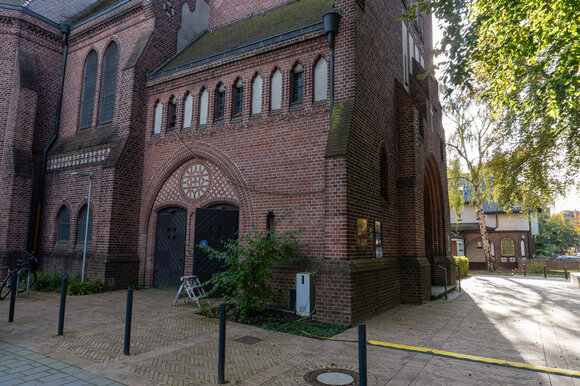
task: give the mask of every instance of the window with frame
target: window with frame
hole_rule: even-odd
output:
[[[292,103],[299,103],[303,101],[304,95],[304,73],[303,66],[299,63],[294,66],[292,73]]]
[[[252,115],[259,114],[261,113],[262,102],[262,98],[263,84],[261,76],[257,74],[254,79],[252,83],[252,104],[251,111]]]
[[[85,237],[85,233],[87,217],[87,205],[84,205],[79,213],[78,219],[77,230],[77,243],[84,243]],[[93,215],[92,211],[89,211],[89,217],[87,237],[87,243],[90,243],[92,239],[92,231]]]
[[[327,63],[324,58],[320,58],[317,62],[314,68],[314,102],[322,101],[327,99],[328,80],[327,71]]]
[[[525,244],[524,240],[521,240],[520,242],[521,256],[524,257],[526,256],[525,245]]]
[[[173,95],[168,102],[167,121],[167,125],[168,129],[173,129],[176,127],[177,119],[177,100]]]
[[[220,120],[224,118],[225,108],[225,87],[222,83],[216,88],[215,103],[215,109],[214,116],[216,120]]]
[[[86,61],[84,70],[83,87],[81,106],[80,129],[89,128],[92,124],[95,100],[96,84],[98,61],[97,53],[93,50],[89,54]]]
[[[184,129],[192,127],[191,126],[193,115],[193,97],[191,94],[187,94],[187,95],[184,102],[184,110],[183,127]]]
[[[57,229],[57,243],[61,244],[65,244],[69,242],[70,224],[70,214],[68,209],[65,205],[60,211],[58,216]]]
[[[405,21],[401,21],[402,25],[402,36],[403,58],[403,84],[407,89],[409,85],[409,45],[407,28],[404,22]]]
[[[388,202],[388,182],[389,184],[388,177],[388,154],[386,150],[384,143],[380,150],[379,162],[380,182],[380,193],[383,199]]]
[[[234,91],[233,95],[234,99],[233,103],[234,105],[233,114],[237,116],[241,115],[243,111],[244,93],[244,87],[243,83],[241,79],[238,79],[234,86]]]
[[[501,255],[504,256],[514,256],[515,254],[514,247],[514,243],[512,239],[510,238],[503,238],[501,241]]]
[[[270,211],[267,216],[266,219],[266,229],[269,233],[269,235],[275,237],[275,233],[276,223],[275,215],[274,213]]]
[[[208,93],[207,89],[203,89],[200,96],[200,102],[199,125],[206,125],[207,123],[208,111]]]
[[[105,53],[104,60],[102,91],[101,103],[100,122],[103,123],[112,121],[114,111],[116,88],[116,82],[118,62],[118,47],[116,43],[112,42],[107,49]]]
[[[280,70],[276,69],[273,73],[271,79],[271,88],[270,103],[270,107],[271,111],[281,110],[282,85],[282,74]]]
[[[155,106],[154,127],[153,134],[160,134],[161,130],[163,113],[163,104],[159,101],[157,101]]]

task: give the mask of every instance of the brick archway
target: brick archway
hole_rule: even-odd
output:
[[[446,255],[445,244],[445,217],[443,211],[445,207],[443,202],[444,196],[442,190],[441,177],[435,160],[431,156],[426,163],[424,181],[423,197],[425,248],[425,256],[433,266],[437,257]]]

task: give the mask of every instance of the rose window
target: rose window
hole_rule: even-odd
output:
[[[191,166],[187,168],[183,175],[182,184],[182,189],[185,196],[190,199],[199,199],[205,193],[208,188],[209,184],[209,174],[207,169],[203,165],[197,164]]]

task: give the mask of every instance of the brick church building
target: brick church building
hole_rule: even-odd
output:
[[[257,227],[275,232],[300,229],[299,241],[308,245],[301,260],[274,269],[275,304],[289,306],[297,272],[314,274],[317,317],[323,321],[353,323],[404,302],[428,301],[432,282],[440,281],[442,273],[435,265],[450,266],[450,233],[444,140],[436,80],[420,75],[432,65],[431,17],[401,21],[409,0],[171,0],[0,0],[0,175],[0,265],[11,264],[27,250],[34,250],[44,271],[55,270],[80,275],[87,232],[86,277],[103,281],[109,290],[134,285],[176,287],[182,274],[196,274],[206,281],[219,267],[196,247],[202,240],[212,245]],[[88,206],[89,182],[92,186],[89,211]]]

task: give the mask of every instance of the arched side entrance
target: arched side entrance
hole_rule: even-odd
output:
[[[482,239],[480,237],[470,241],[467,245],[466,250],[466,256],[469,261],[469,270],[483,270],[487,268],[487,264],[485,258]],[[491,242],[490,247],[491,249]]]
[[[429,159],[426,165],[423,194],[425,249],[425,255],[431,264],[437,263],[437,257],[446,256],[446,247],[444,234],[445,232],[445,225],[444,216],[442,212],[444,206],[442,202],[443,196],[441,190],[441,181],[437,167],[433,160]]]
[[[148,235],[151,254],[147,257],[145,269],[145,284],[166,287],[178,287],[180,276],[201,273],[200,280],[205,281],[219,268],[211,261],[201,265],[195,262],[199,249],[200,241],[205,239],[209,245],[215,248],[219,246],[221,242],[238,233],[239,219],[238,209],[240,205],[235,190],[215,164],[203,159],[191,159],[176,168],[166,180],[158,192],[150,216]]]

